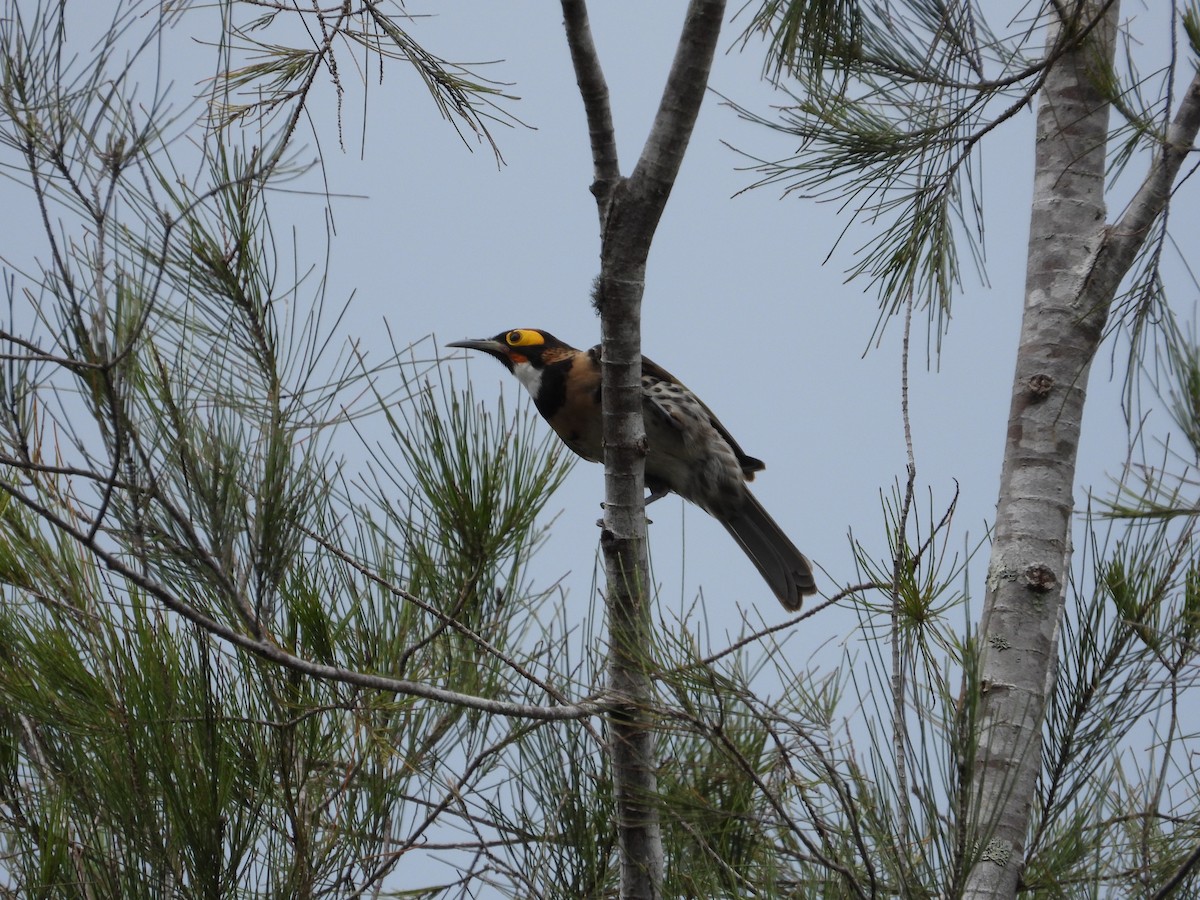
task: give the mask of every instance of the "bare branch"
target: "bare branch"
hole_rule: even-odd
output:
[[[642,199],[644,206],[643,228],[646,247],[673,187],[695,124],[707,86],[725,9],[724,0],[693,0],[689,7],[683,30],[651,132],[630,179],[630,190]]]
[[[1186,157],[1195,150],[1195,142],[1200,126],[1200,71],[1193,77],[1182,97],[1178,108],[1151,166],[1138,190],[1116,223],[1108,229],[1103,250],[1089,287],[1093,293],[1111,294],[1132,265],[1137,253],[1143,245],[1154,223],[1166,208],[1177,176]]]
[[[604,712],[607,706],[596,697],[580,703],[554,707],[515,703],[475,696],[408,680],[360,672],[311,661],[294,655],[271,641],[255,639],[214,619],[180,598],[161,583],[127,564],[118,556],[98,544],[95,539],[68,522],[51,509],[20,493],[7,484],[0,481],[0,489],[29,509],[49,525],[75,540],[108,569],[118,574],[160,601],[165,606],[219,639],[277,664],[316,678],[441,702],[498,715],[543,720],[566,720],[582,718]]]
[[[631,178],[620,178],[604,80],[589,32],[583,0],[563,0],[565,23],[592,136],[596,179],[593,188],[601,224],[601,270],[594,299],[601,317],[602,355],[602,413],[606,484],[604,525],[601,536],[607,586],[606,603],[610,636],[608,668],[609,689],[625,702],[611,714],[613,791],[618,808],[622,896],[647,897],[661,896],[664,862],[658,803],[656,739],[650,705],[653,689],[650,671],[653,645],[644,508],[645,431],[642,416],[640,313],[649,248],[681,163],[704,96],[724,12],[724,0],[692,0],[652,130]]]
[[[592,189],[598,198],[608,193],[621,177],[607,84],[592,37],[586,7],[584,0],[562,0],[566,36],[588,123],[593,159],[595,182]],[[602,208],[601,215],[603,220],[606,210]]]

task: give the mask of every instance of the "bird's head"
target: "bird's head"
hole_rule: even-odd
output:
[[[540,370],[557,355],[556,351],[573,349],[549,333],[538,329],[513,329],[501,333],[492,338],[467,340],[451,342],[446,346],[478,350],[486,353],[501,361],[511,371],[517,373],[520,367],[527,365]]]
[[[521,382],[535,399],[539,399],[542,382],[542,374],[546,366],[575,354],[576,350],[545,331],[534,329],[511,329],[491,338],[450,342],[447,347],[458,347],[483,351],[501,361]]]

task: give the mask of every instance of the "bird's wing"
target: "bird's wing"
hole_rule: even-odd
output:
[[[747,480],[753,480],[754,473],[765,469],[765,463],[745,453],[734,438],[707,405],[678,379],[662,367],[643,355],[642,360],[642,375],[676,384],[688,392],[707,415],[712,426],[729,445],[735,454]]]

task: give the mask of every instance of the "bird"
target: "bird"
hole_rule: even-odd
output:
[[[746,486],[766,464],[746,454],[709,408],[673,375],[643,356],[641,379],[644,427],[647,439],[644,480],[650,492],[646,504],[673,492],[717,518],[745,553],[786,610],[799,611],[805,596],[817,592],[811,565]],[[490,338],[453,341],[446,346],[480,351],[497,359],[519,380],[532,397],[537,410],[571,451],[588,461],[603,462],[601,402],[601,346],[578,350],[541,329],[515,328]]]

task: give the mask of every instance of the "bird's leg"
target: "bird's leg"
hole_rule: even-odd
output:
[[[659,485],[651,488],[651,493],[645,498],[644,505],[647,506],[671,493],[670,489],[661,485]]]

